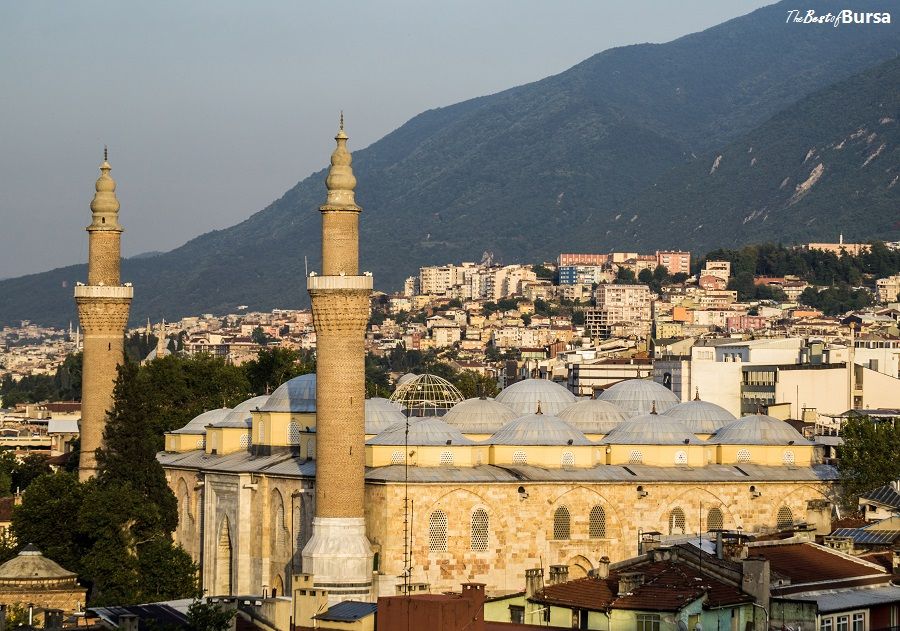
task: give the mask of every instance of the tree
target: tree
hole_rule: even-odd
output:
[[[220,604],[205,602],[198,596],[188,608],[186,631],[225,631],[230,627],[231,621],[236,616],[236,610],[232,609],[230,610],[222,608]]]
[[[682,272],[678,272],[671,277],[671,282],[674,284],[683,284],[688,280],[689,276],[687,273]]]
[[[900,478],[900,460],[897,456],[900,451],[900,423],[892,422],[878,422],[866,416],[850,417],[842,428],[841,433],[844,443],[837,448],[838,466],[843,502],[848,507],[856,508],[860,494],[874,489]]]
[[[12,470],[11,490],[20,491],[24,491],[36,479],[42,475],[51,473],[50,467],[45,456],[39,453],[29,453],[16,462]]]
[[[637,281],[634,273],[631,269],[624,267],[619,267],[616,274],[615,284],[633,284]]]
[[[471,370],[464,370],[455,374],[450,380],[460,391],[465,398],[484,397],[494,397],[499,393],[499,389],[496,379]]]
[[[258,354],[257,359],[244,363],[243,368],[252,392],[259,395],[269,392],[290,379],[297,376],[315,371],[315,361],[310,352],[301,353],[294,350],[280,347],[262,348]]]

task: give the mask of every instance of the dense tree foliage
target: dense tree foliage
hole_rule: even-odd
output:
[[[856,509],[858,496],[900,478],[900,423],[893,422],[875,421],[868,417],[851,417],[844,425],[841,432],[844,443],[837,448],[838,464],[843,502],[849,508]]]
[[[5,407],[11,407],[21,403],[32,403],[50,400],[56,401],[65,400],[81,400],[82,353],[73,353],[66,357],[63,364],[59,366],[54,375],[32,375],[23,377],[19,382],[14,381],[10,375],[6,375],[0,382],[0,397]]]
[[[818,291],[811,287],[804,290],[799,299],[801,303],[820,310],[827,315],[837,315],[868,306],[872,304],[873,300],[872,294],[865,289],[854,289],[846,285],[835,286]]]
[[[254,394],[259,395],[270,392],[289,379],[304,374],[315,372],[315,359],[313,353],[309,351],[299,351],[278,347],[261,349],[256,359],[242,365],[248,381],[250,389]]]

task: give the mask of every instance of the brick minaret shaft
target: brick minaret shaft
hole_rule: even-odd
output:
[[[314,574],[315,584],[328,586],[331,601],[366,598],[370,593],[372,578],[372,551],[365,534],[364,505],[365,439],[364,435],[365,357],[364,338],[369,315],[372,275],[358,275],[358,222],[361,209],[355,202],[354,190],[356,185],[342,119],[326,182],[327,200],[322,207],[322,275],[309,277],[307,281],[317,339],[316,431],[317,435],[315,516],[312,537],[303,552],[304,571]]]
[[[79,479],[86,480],[97,474],[96,450],[101,447],[107,413],[112,407],[114,382],[117,376],[117,367],[123,360],[124,335],[133,293],[132,287],[120,285],[120,243],[122,228],[118,221],[119,203],[115,194],[116,184],[109,174],[111,168],[104,149],[104,160],[100,167],[101,174],[96,183],[96,193],[91,204],[92,222],[86,229],[89,235],[88,283],[76,285],[75,295],[80,323],[83,335],[82,412],[80,428],[80,454]]]

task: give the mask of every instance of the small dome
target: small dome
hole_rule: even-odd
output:
[[[384,398],[377,397],[365,400],[365,434],[379,434],[390,427],[399,423],[405,423],[405,417],[399,404],[392,402]]]
[[[706,444],[700,440],[679,420],[659,414],[647,414],[631,418],[623,422],[604,437],[600,444],[631,445],[665,445]]]
[[[535,413],[521,416],[507,423],[489,439],[483,444],[500,445],[529,445],[544,446],[567,445],[594,445],[582,433],[558,417],[548,414]]]
[[[448,423],[464,433],[479,434],[492,434],[499,430],[504,424],[516,418],[517,413],[505,404],[499,402],[492,398],[471,398],[457,404],[448,411],[443,418]]]
[[[412,373],[406,373],[398,378],[396,382],[396,388],[412,380],[416,379],[419,375]]]
[[[54,589],[53,581],[69,579],[75,580],[76,573],[67,571],[54,561],[43,556],[41,552],[34,546],[30,544],[24,547],[16,556],[0,565],[0,584],[7,585],[25,581],[29,582],[33,581],[38,582],[51,581],[43,585],[44,589]]]
[[[619,409],[611,403],[597,399],[582,399],[562,410],[558,416],[577,429],[587,434],[607,434],[624,421],[625,417]]]
[[[183,427],[170,433],[179,434],[206,435],[206,426],[214,424],[223,420],[231,412],[231,408],[220,408],[212,410],[206,411],[195,417]]]
[[[654,405],[658,413],[664,412],[677,404],[678,400],[675,394],[660,384],[649,380],[639,379],[632,379],[617,383],[602,392],[598,398],[616,405],[623,412],[626,417],[632,417],[650,413]]]
[[[316,373],[310,373],[295,377],[284,383],[271,393],[264,405],[260,406],[261,411],[272,412],[288,412],[303,413],[316,411]]]
[[[526,379],[508,386],[497,396],[496,400],[510,407],[519,415],[530,415],[535,413],[540,401],[542,411],[548,415],[555,415],[576,401],[575,395],[561,385],[547,379]]]
[[[236,406],[220,421],[212,425],[217,428],[228,427],[247,428],[251,427],[251,411],[260,407],[270,398],[266,395],[261,395],[247,400]]]
[[[688,429],[696,434],[713,434],[725,425],[735,420],[735,416],[722,407],[713,403],[699,400],[694,400],[678,404],[664,412],[663,415],[680,420]]]
[[[715,444],[746,445],[775,445],[779,446],[794,445],[812,445],[799,432],[786,422],[766,415],[748,415],[734,421],[722,427],[708,442]]]
[[[368,445],[385,445],[394,446],[407,444],[411,446],[466,445],[476,444],[466,437],[457,429],[437,417],[427,417],[410,421],[408,441],[406,435],[406,421],[396,424],[377,435],[367,441]]]
[[[421,374],[398,385],[390,400],[399,404],[409,410],[409,414],[416,417],[429,416],[441,416],[456,404],[463,400],[463,396],[453,384],[441,377],[429,374]]]

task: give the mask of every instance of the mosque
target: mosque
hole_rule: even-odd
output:
[[[784,422],[761,414],[736,418],[719,406],[698,399],[680,404],[670,389],[646,380],[623,381],[607,389],[596,399],[579,399],[562,386],[547,380],[524,380],[507,387],[495,398],[464,399],[450,383],[431,375],[404,375],[390,399],[364,399],[364,335],[373,277],[358,272],[358,216],[350,158],[342,123],[326,183],[328,197],[323,207],[323,270],[307,279],[318,338],[317,373],[291,379],[269,395],[251,398],[232,409],[209,410],[166,436],[165,449],[158,456],[180,507],[176,539],[201,566],[203,587],[211,594],[285,594],[297,573],[312,574],[316,588],[327,590],[330,601],[367,600],[404,590],[450,590],[467,581],[485,583],[488,594],[522,589],[526,569],[567,564],[571,578],[588,573],[606,556],[614,562],[636,555],[642,544],[723,529],[754,532],[799,526],[829,532],[835,468],[820,462],[815,446]]]

